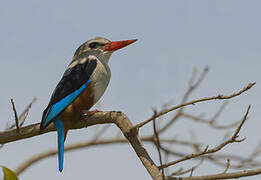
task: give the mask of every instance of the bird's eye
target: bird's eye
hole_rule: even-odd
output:
[[[93,42],[89,44],[89,47],[92,48],[97,48],[98,45],[100,45],[96,42]]]

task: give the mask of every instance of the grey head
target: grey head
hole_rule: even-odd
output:
[[[102,63],[106,63],[107,64],[112,53],[117,50],[129,45],[130,44],[138,40],[137,39],[118,41],[109,41],[108,39],[100,37],[98,37],[93,39],[92,39],[82,44],[76,51],[74,55],[73,60],[78,58],[81,57],[92,55],[96,56]]]
[[[98,59],[104,63],[108,63],[108,61],[112,53],[112,51],[107,51],[102,48],[111,41],[108,40],[108,39],[101,37],[96,37],[96,38],[89,40],[78,47],[74,54],[73,59],[73,60],[77,58],[86,56],[93,55],[97,57]]]

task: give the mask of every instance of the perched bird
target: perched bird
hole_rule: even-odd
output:
[[[108,85],[111,75],[110,69],[108,65],[109,58],[113,52],[130,44],[136,41],[137,39],[121,41],[116,41],[112,42],[104,38],[99,37],[90,40],[82,44],[76,51],[71,62],[68,66],[62,78],[56,87],[51,97],[49,104],[43,113],[40,128],[42,130],[48,126],[52,121],[57,129],[58,149],[58,155],[59,171],[61,172],[63,169],[64,143],[68,129],[80,119],[84,111],[87,111],[86,115],[91,115],[98,111],[88,111],[100,99]]]

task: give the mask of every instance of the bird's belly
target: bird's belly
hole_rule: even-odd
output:
[[[89,110],[95,103],[94,100],[94,95],[93,84],[94,83],[90,82],[82,93],[68,106],[67,106],[61,114],[60,117],[61,120],[62,118],[65,125],[66,126],[67,124],[69,128],[71,125],[71,123],[76,122],[81,118],[83,111]]]
[[[94,104],[96,104],[104,93],[109,83],[110,79],[110,70],[108,66],[106,67],[99,61],[98,60],[97,66],[94,72],[91,77],[93,84],[94,100]]]

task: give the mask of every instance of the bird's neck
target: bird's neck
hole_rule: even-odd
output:
[[[109,61],[110,57],[112,53],[110,52],[103,52],[96,55],[96,56],[102,63],[107,65]]]
[[[69,66],[70,68],[78,64],[79,58],[88,58],[90,56],[94,56],[94,58],[99,60],[105,67],[108,67],[108,63],[111,55],[113,53],[109,52],[85,52],[87,53],[83,53],[75,57],[76,56],[74,56],[72,61]]]

